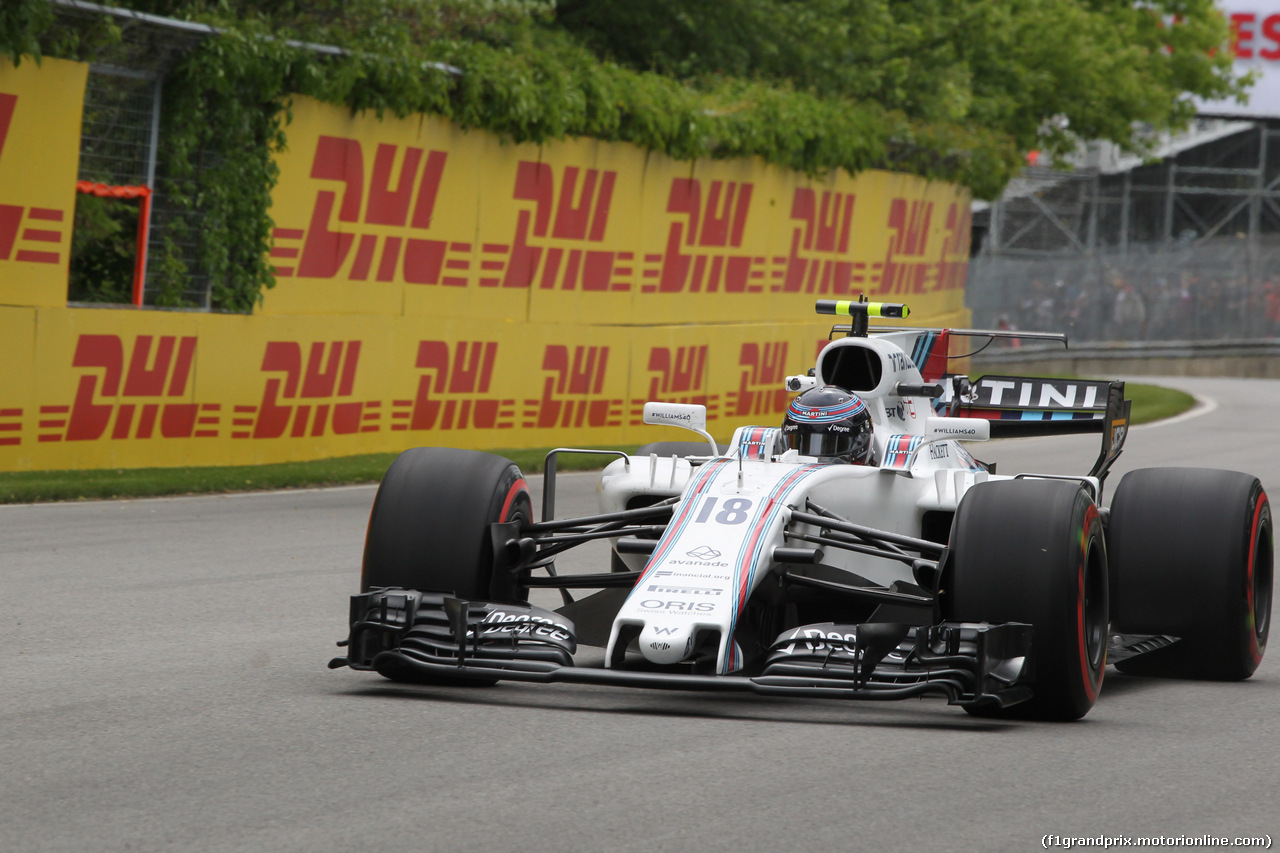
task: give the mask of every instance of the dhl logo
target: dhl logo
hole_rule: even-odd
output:
[[[582,346],[546,345],[541,367],[545,375],[542,397],[525,399],[523,428],[621,426],[623,399],[602,397],[610,350],[609,346]]]
[[[789,218],[801,222],[793,231],[789,256],[785,260],[785,274],[779,290],[789,293],[800,292],[839,295],[847,295],[864,282],[865,264],[848,260],[851,229],[856,200],[855,194],[825,191],[819,196],[812,188],[795,189]]]
[[[110,439],[151,439],[159,423],[159,435],[166,438],[211,437],[218,435],[220,404],[137,402],[138,398],[185,398],[197,344],[195,337],[136,335],[128,349],[119,335],[87,334],[79,335],[71,366],[83,370],[72,405],[40,405],[38,442],[99,440],[111,426]]]
[[[377,147],[366,194],[364,149],[358,140],[320,135],[309,174],[312,179],[343,183],[340,202],[337,190],[318,189],[307,229],[274,228],[271,257],[280,262],[297,259],[296,267],[277,262],[276,275],[333,279],[346,267],[345,280],[394,282],[399,274],[406,283],[466,286],[472,245],[403,234],[354,233],[361,226],[392,227],[417,235],[430,229],[448,153],[380,143]],[[302,240],[301,248],[279,244]]]
[[[884,264],[872,266],[881,268],[880,282],[874,293],[881,295],[921,294],[934,290],[958,289],[963,287],[967,263],[968,249],[965,244],[971,223],[971,214],[967,211],[961,212],[955,204],[949,206],[946,225],[947,236],[943,242],[939,261],[926,257],[929,229],[935,206],[933,202],[918,200],[894,199],[890,206],[888,224],[892,235]],[[966,260],[951,261],[947,259],[959,257]]]
[[[648,401],[655,401],[705,405],[709,420],[719,416],[719,394],[707,394],[706,386],[709,345],[698,346],[651,347],[647,360],[647,372],[652,375],[647,390],[647,396],[631,400],[631,425],[643,425],[643,404]]]
[[[787,393],[784,386],[788,349],[788,342],[781,341],[761,344],[744,342],[740,351],[739,364],[742,369],[739,388],[727,394],[726,411],[729,416],[741,417],[751,415],[780,415],[787,404]]]
[[[518,165],[513,197],[515,201],[532,202],[534,207],[519,209],[512,246],[486,244],[483,248],[486,254],[508,255],[506,260],[492,259],[481,261],[482,270],[505,270],[500,282],[505,287],[550,289],[594,291],[630,291],[634,253],[551,245],[551,241],[599,243],[604,241],[617,172],[565,166],[557,180],[556,170],[548,164],[522,161]],[[481,277],[480,286],[499,286],[498,277]]]
[[[61,252],[48,250],[50,246],[60,244],[63,238],[63,230],[50,227],[50,223],[61,223],[64,218],[64,211],[58,209],[0,204],[0,261],[58,264],[61,260]],[[2,158],[18,102],[18,95],[0,93],[0,158]]]
[[[269,439],[284,436],[287,429],[290,437],[321,436],[328,432],[339,435],[379,431],[381,401],[360,401],[334,402],[334,398],[349,397],[353,394],[362,341],[312,342],[304,359],[302,345],[296,341],[269,341],[266,345],[260,372],[284,374],[267,378],[260,405],[256,406],[238,405],[234,407],[232,439]]]
[[[646,254],[642,292],[680,293],[691,292],[759,293],[763,291],[764,267],[768,258],[725,250],[741,248],[749,214],[753,187],[752,183],[712,180],[704,190],[700,179],[672,179],[666,211],[679,217],[670,223],[665,254]]]
[[[457,341],[451,350],[447,342],[436,340],[424,340],[419,343],[415,365],[422,371],[414,400],[392,400],[392,431],[443,429],[508,429],[514,426],[515,400],[489,397],[499,344],[495,341]]]

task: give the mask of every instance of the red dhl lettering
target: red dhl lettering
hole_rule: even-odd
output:
[[[63,210],[0,204],[0,261],[14,260],[20,262],[58,264],[61,260],[61,252],[48,251],[50,244],[62,243],[63,231],[41,227],[46,223],[63,221]],[[19,245],[19,240],[28,244],[36,244],[39,248],[19,248],[15,254],[13,249]],[[36,224],[32,227],[23,227],[24,221]]]
[[[783,385],[786,374],[788,342],[782,341],[762,344],[744,343],[740,351],[739,364],[743,369],[738,390],[727,393],[727,412],[732,416],[780,414],[787,404],[787,393]]]
[[[630,399],[630,425],[643,425],[643,406],[645,402],[654,401],[702,405],[706,407],[708,419],[714,420],[719,414],[719,394],[707,394],[705,387],[709,346],[650,347],[646,370],[652,374],[645,397]]]
[[[24,412],[22,408],[0,408],[0,447],[21,445],[22,418]]]
[[[446,269],[453,270],[460,259],[449,254],[469,254],[471,245],[400,235],[358,234],[341,224],[387,226],[424,231],[430,228],[448,153],[380,143],[376,150],[366,198],[363,148],[358,140],[320,135],[309,175],[311,179],[342,182],[340,205],[336,190],[318,189],[307,229],[274,228],[271,258],[281,260],[298,259],[297,266],[276,265],[277,275],[327,279],[336,277],[356,248],[346,279],[365,282],[372,273],[377,281],[392,282],[399,271],[407,283],[466,286],[466,277],[442,274]],[[304,239],[301,249],[279,243]],[[338,227],[332,226],[335,205]],[[470,262],[464,259],[463,269],[469,268]]]
[[[630,263],[633,253],[547,245],[547,239],[600,243],[605,238],[613,191],[617,176],[615,171],[565,166],[558,182],[555,169],[547,164],[521,160],[518,164],[513,197],[516,201],[533,202],[533,209],[519,209],[512,246],[486,246],[484,250],[507,253],[503,277],[491,276],[479,279],[482,287],[532,288],[536,280],[538,288],[591,291],[630,291],[631,267],[617,267],[618,262]],[[494,260],[482,262],[482,269],[504,270],[503,262]]]
[[[847,259],[856,196],[852,194],[823,191],[820,197],[811,188],[797,188],[793,196],[790,218],[804,223],[803,227],[796,227],[793,232],[789,257],[785,259],[786,269],[781,287],[775,289],[790,293],[799,292],[838,295],[848,295],[865,280],[863,274],[855,275],[855,269],[862,270],[866,266]]]
[[[219,418],[220,404],[118,402],[120,398],[185,397],[196,350],[196,337],[136,335],[128,352],[126,373],[126,346],[118,335],[79,335],[71,366],[85,371],[80,378],[72,405],[41,405],[39,442],[100,440],[111,426],[111,439],[152,438],[158,421],[162,438],[216,437]]]
[[[523,428],[621,426],[623,401],[619,398],[601,398],[608,363],[609,346],[578,346],[571,348],[561,345],[547,345],[544,351],[542,369],[547,375],[544,381],[542,398],[525,398]]]
[[[425,371],[419,378],[415,399],[393,401],[392,431],[465,428],[508,429],[514,425],[514,399],[499,399],[482,396],[489,392],[499,344],[495,341],[457,341],[452,348],[445,341],[420,341],[415,363],[416,367]]]
[[[765,258],[748,255],[704,250],[740,248],[749,213],[753,184],[711,180],[704,201],[701,182],[697,179],[673,179],[668,197],[667,212],[685,217],[670,223],[665,254],[660,256],[646,256],[646,262],[659,261],[660,268],[645,271],[644,276],[658,282],[644,285],[643,292],[717,292],[723,289],[726,293],[763,292]]]
[[[0,159],[2,157],[16,107],[18,96],[14,94],[0,93]]]
[[[304,362],[302,345],[295,341],[272,341],[267,343],[261,367],[262,373],[284,373],[283,377],[267,378],[260,406],[236,406],[233,426],[239,428],[230,435],[235,439],[282,437],[288,428],[290,437],[322,436],[328,431],[338,435],[380,431],[381,401],[359,401],[335,402],[334,398],[348,397],[353,394],[362,341],[312,342]],[[283,404],[284,400],[310,400],[318,402]]]
[[[686,347],[654,347],[650,349],[647,370],[655,374],[650,383],[648,400],[666,400],[666,395],[704,388],[708,349],[707,345]]]
[[[935,203],[921,200],[894,199],[891,204],[888,223],[892,236],[881,271],[879,285],[874,292],[878,295],[898,294],[902,295],[921,294],[934,290],[962,289],[967,268],[967,240],[971,214],[953,204],[948,209],[945,239],[942,243],[938,261],[926,259],[929,231]],[[960,257],[965,260],[947,260]]]

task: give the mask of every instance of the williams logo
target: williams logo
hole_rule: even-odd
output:
[[[687,556],[696,560],[710,561],[723,556],[721,552],[707,546],[701,546],[693,550],[687,552]]]

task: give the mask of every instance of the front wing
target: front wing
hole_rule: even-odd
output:
[[[1033,634],[1030,625],[944,622],[921,628],[892,623],[826,624],[796,627],[779,636],[756,675],[707,675],[679,669],[645,670],[575,666],[572,656],[578,646],[572,622],[560,614],[527,604],[468,601],[444,594],[385,588],[351,597],[350,637],[338,645],[347,647],[349,655],[331,660],[330,666],[375,671],[397,680],[447,683],[507,680],[546,683],[554,682],[864,700],[887,700],[939,695],[951,704],[967,707],[1004,707],[1031,698],[1028,658]]]

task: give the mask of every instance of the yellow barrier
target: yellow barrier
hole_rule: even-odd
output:
[[[641,405],[651,399],[704,403],[712,432],[723,441],[739,425],[779,423],[786,399],[782,377],[811,367],[830,325],[813,314],[814,299],[856,296],[907,303],[921,325],[968,325],[962,294],[969,238],[968,199],[959,188],[881,171],[814,181],[755,161],[680,163],[621,144],[571,140],[541,147],[514,145],[428,117],[378,119],[298,98],[274,198],[273,260],[279,281],[255,316],[66,307],[66,282],[84,65],[48,61],[0,70],[0,470],[267,463],[383,451],[433,443],[474,448],[641,443],[679,436],[641,423]],[[42,240],[58,252],[56,264],[21,254]],[[12,252],[4,254],[5,215],[14,220]],[[36,117],[25,107],[38,98],[49,105]],[[48,229],[31,225],[32,210],[53,223]]]
[[[66,306],[69,252],[74,213],[83,95],[88,65],[46,58],[39,67],[30,58],[17,67],[0,57],[0,305]]]
[[[968,196],[956,186],[875,170],[852,178],[839,172],[817,181],[756,161],[682,163],[632,146],[577,139],[537,146],[505,144],[491,134],[461,131],[439,118],[375,118],[297,97],[272,212],[276,224],[272,255],[280,279],[263,306],[268,314],[361,313],[557,323],[567,318],[590,318],[594,323],[640,325],[693,322],[753,322],[811,314],[814,297],[846,297],[866,292],[871,298],[910,302],[918,317],[961,312],[969,242]]]

